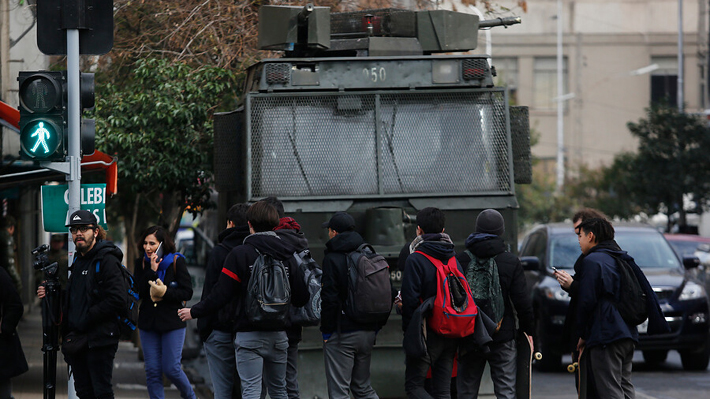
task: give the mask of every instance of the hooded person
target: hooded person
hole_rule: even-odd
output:
[[[278,236],[273,230],[279,223],[278,213],[273,206],[263,201],[258,201],[247,210],[247,222],[251,234],[245,238],[243,244],[232,249],[225,261],[216,285],[210,295],[191,308],[180,309],[178,313],[183,321],[202,317],[213,313],[236,297],[240,304],[236,310],[235,318],[237,367],[242,387],[242,397],[246,399],[257,399],[261,398],[262,380],[264,380],[270,397],[274,399],[287,399],[286,382],[286,372],[288,341],[285,324],[265,326],[255,323],[248,318],[246,306],[247,291],[255,262],[265,253],[284,265],[291,291],[291,306],[301,307],[308,301],[309,297],[307,286],[294,257],[295,247]]]
[[[498,325],[496,330],[492,335],[493,342],[489,343],[487,352],[478,348],[468,339],[464,339],[459,350],[457,388],[459,397],[473,398],[477,397],[485,365],[489,364],[495,392],[497,398],[512,399],[516,397],[516,313],[519,324],[519,329],[532,337],[534,329],[534,316],[532,304],[523,269],[518,257],[508,251],[508,247],[502,237],[505,231],[505,222],[503,217],[496,209],[486,209],[479,214],[476,220],[475,231],[465,240],[466,250],[458,254],[457,258],[472,289],[474,299],[479,308]]]
[[[94,214],[85,210],[80,210],[71,214],[66,225],[70,230],[76,249],[74,260],[69,268],[71,275],[62,291],[64,306],[61,326],[63,339],[62,349],[66,361],[72,368],[76,393],[79,398],[113,398],[112,380],[113,364],[120,336],[119,315],[125,307],[126,298],[121,261],[123,257],[122,251],[111,242],[105,240],[105,231],[100,227]],[[38,297],[45,298],[45,287],[41,285],[37,291]]]

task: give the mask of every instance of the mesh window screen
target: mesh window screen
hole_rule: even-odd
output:
[[[485,92],[366,94],[324,94],[289,97],[277,94],[254,95],[251,99],[250,117],[252,199],[272,195],[282,197],[321,197],[426,194],[439,195],[511,192],[511,175],[508,155],[510,146],[506,126],[506,111],[503,92],[495,90]]]

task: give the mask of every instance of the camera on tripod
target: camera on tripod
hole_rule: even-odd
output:
[[[58,262],[49,263],[49,259],[48,252],[50,248],[48,244],[44,244],[32,250],[31,253],[34,257],[33,265],[34,269],[40,271],[44,272],[47,281],[58,281]]]

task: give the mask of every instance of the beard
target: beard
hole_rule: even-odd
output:
[[[84,254],[90,250],[93,246],[95,241],[95,237],[93,235],[90,237],[86,237],[86,236],[79,238],[75,239],[75,246],[77,250],[83,254]]]

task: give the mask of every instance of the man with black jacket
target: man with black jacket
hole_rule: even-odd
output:
[[[237,376],[234,340],[234,327],[237,302],[236,298],[215,313],[199,318],[197,324],[207,358],[215,399],[227,399],[233,396],[235,381]],[[246,216],[249,204],[235,204],[227,211],[227,228],[218,235],[219,244],[212,249],[206,269],[203,289],[201,298],[207,298],[216,284],[222,271],[224,260],[233,248],[242,244],[243,240],[250,234]]]
[[[125,306],[126,298],[125,286],[121,269],[122,251],[111,242],[105,240],[105,233],[98,224],[96,217],[90,211],[78,210],[71,215],[67,225],[70,229],[77,251],[74,261],[70,268],[71,274],[64,296],[64,312],[62,322],[62,333],[65,343],[69,337],[85,344],[75,353],[67,353],[64,343],[62,349],[74,375],[76,393],[79,398],[113,398],[112,381],[113,362],[118,346],[120,331],[118,316]],[[44,298],[45,294],[44,286],[40,286],[37,291],[39,298]],[[97,262],[101,263],[97,274],[96,268]]]
[[[260,200],[250,207],[246,215],[251,234],[244,241],[243,245],[235,247],[224,261],[222,272],[212,293],[191,308],[184,308],[177,311],[183,321],[203,317],[220,309],[235,297],[239,299],[240,304],[237,308],[235,328],[237,332],[235,337],[237,367],[242,385],[242,397],[246,399],[259,399],[261,393],[262,375],[266,382],[269,395],[272,399],[287,399],[285,380],[288,342],[285,327],[263,327],[253,324],[247,317],[245,307],[246,291],[251,277],[251,270],[260,253],[267,254],[283,263],[287,271],[291,294],[291,306],[303,306],[309,299],[308,289],[294,257],[295,248],[280,238],[273,230],[279,223],[278,213],[274,207]]]
[[[348,255],[364,243],[364,239],[356,232],[354,219],[347,212],[337,212],[322,227],[327,228],[330,240],[326,242],[325,256],[323,262],[322,288],[321,295],[322,304],[321,315],[321,331],[324,343],[325,371],[330,399],[347,399],[351,395],[357,399],[363,398],[374,399],[379,398],[370,381],[370,365],[372,349],[374,345],[377,331],[382,327],[382,323],[360,323],[349,318],[344,311],[344,307],[348,293]],[[397,293],[392,289],[392,302]]]
[[[410,254],[406,260],[401,292],[402,302],[402,329],[406,332],[413,315],[421,302],[437,295],[437,268],[426,256],[416,252],[422,252],[445,263],[455,256],[454,245],[448,234],[444,233],[445,223],[445,215],[439,208],[427,207],[417,213],[417,236],[410,245]],[[408,398],[441,398],[450,399],[450,388],[453,365],[459,339],[444,337],[434,332],[427,324],[427,346],[428,358],[406,356],[405,388]],[[430,366],[432,378],[431,395],[425,389],[425,380]],[[457,266],[462,273],[461,265],[457,263]]]
[[[482,283],[470,281],[468,272],[474,261],[496,270],[487,270],[491,275],[489,292],[501,293],[484,299],[474,297],[480,311],[487,311],[487,315],[496,323],[500,323],[498,329],[492,336],[493,341],[488,345],[489,351],[477,348],[467,339],[462,340],[458,361],[457,392],[460,397],[477,398],[484,369],[488,362],[496,396],[500,399],[514,399],[516,395],[516,312],[519,323],[519,329],[532,337],[534,329],[534,317],[531,299],[522,266],[518,257],[509,252],[502,236],[505,231],[504,219],[500,213],[493,209],[486,209],[480,213],[476,220],[475,232],[468,237],[465,244],[468,252],[473,255],[474,259],[465,251],[458,254],[457,259],[463,267],[470,284]],[[496,262],[487,262],[491,257]]]

